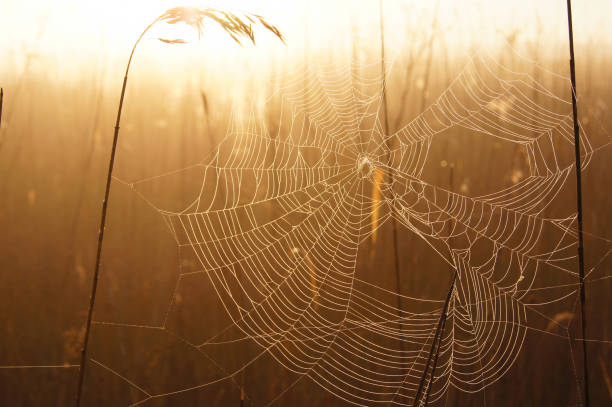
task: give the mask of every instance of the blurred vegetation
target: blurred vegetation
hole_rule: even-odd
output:
[[[139,385],[158,392],[193,386],[221,375],[209,358],[184,345],[184,340],[198,344],[224,328],[229,320],[209,282],[200,275],[181,277],[173,300],[178,273],[197,270],[199,265],[186,249],[179,251],[161,216],[125,184],[197,163],[208,154],[226,132],[232,109],[255,103],[257,118],[273,129],[280,115],[278,102],[260,103],[274,90],[268,76],[281,77],[291,55],[270,57],[264,72],[251,72],[248,65],[259,57],[251,53],[231,67],[231,57],[207,56],[208,67],[182,54],[171,55],[185,72],[169,78],[163,66],[171,51],[164,48],[158,55],[137,57],[125,107],[115,175],[110,206],[99,294],[94,320],[149,326],[140,328],[94,325],[90,355]],[[98,219],[120,81],[106,61],[95,61],[72,80],[59,79],[53,70],[28,69],[33,57],[24,65],[14,66],[14,75],[1,79],[5,95],[0,144],[0,366],[77,364],[95,254]],[[465,395],[450,388],[446,405],[545,406],[579,405],[576,373],[580,377],[579,358],[572,361],[569,350],[580,356],[579,345],[530,330],[522,351],[509,373],[483,393]],[[410,40],[394,50],[395,58],[388,84],[391,132],[415,117],[446,88],[464,65],[469,49],[454,49],[442,32],[444,28],[425,18],[422,27],[406,27],[403,36]],[[527,159],[512,145],[458,131],[443,134],[433,143],[424,175],[425,180],[471,196],[497,191],[523,177],[527,170]],[[609,74],[611,55],[595,43],[581,42],[577,50],[577,81],[580,118],[592,144],[597,147],[610,142],[612,90]],[[247,367],[243,376],[191,392],[149,402],[146,406],[209,405],[240,405],[240,383],[244,383],[248,405],[265,405],[297,378],[266,357]],[[612,259],[606,256],[606,247],[590,234],[611,239],[610,147],[599,149],[583,175],[587,271],[596,266],[593,278],[609,275]],[[69,368],[0,369],[0,406],[71,406],[76,388],[77,369]],[[442,299],[448,286],[448,269],[420,238],[399,228],[402,294]],[[85,406],[130,405],[143,395],[104,367],[91,363],[85,382]],[[361,248],[357,273],[367,275],[375,264],[377,284],[395,291],[390,222],[378,231],[375,251],[365,243]],[[519,33],[502,37],[546,68],[565,75],[568,68],[564,43],[541,37],[524,39]],[[611,403],[612,349],[609,342],[589,342],[592,406]],[[587,285],[589,338],[610,339],[610,279]],[[184,173],[171,185],[152,183],[146,193],[159,199],[164,208],[179,210],[188,202],[199,175]],[[287,392],[277,405],[346,405],[305,378]],[[257,349],[254,344],[246,343],[209,349],[209,357],[228,369],[242,365]],[[355,25],[347,35],[357,63],[376,62],[378,51],[368,29]],[[503,45],[499,49],[499,59],[519,72],[532,69],[534,65],[522,66]],[[559,198],[561,212],[574,212],[573,180]],[[566,80],[552,80],[547,84],[553,92],[569,97]],[[559,307],[557,319],[567,321],[575,310]],[[321,47],[320,56],[333,59],[335,50]],[[576,318],[569,330],[577,337]],[[167,331],[155,329],[167,320]]]

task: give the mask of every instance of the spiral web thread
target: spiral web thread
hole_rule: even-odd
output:
[[[395,133],[385,136],[380,116],[381,76],[369,68],[319,61],[291,70],[278,81],[282,103],[278,128],[272,132],[252,116],[244,122],[234,121],[210,160],[202,162],[203,181],[200,196],[182,212],[160,211],[180,247],[192,250],[200,262],[202,274],[209,278],[233,323],[228,329],[241,333],[234,341],[250,339],[258,345],[262,353],[245,363],[245,367],[264,354],[269,354],[283,367],[314,382],[340,398],[358,405],[413,405],[421,380],[430,403],[440,400],[451,386],[466,392],[477,392],[497,381],[509,370],[524,344],[527,329],[560,336],[530,322],[529,315],[551,324],[559,324],[542,309],[550,303],[574,299],[577,289],[575,212],[564,218],[545,217],[543,213],[572,175],[573,132],[570,102],[554,94],[529,75],[510,71],[486,52],[472,57],[460,74],[430,107]],[[356,274],[358,250],[390,217],[424,240],[458,274],[450,296],[433,377],[426,364],[443,308],[443,300],[402,296],[407,305],[399,311],[394,302],[380,300],[377,294],[390,291],[360,279]],[[426,182],[421,176],[433,138],[456,126],[524,148],[529,164],[529,175],[508,188],[473,198]],[[582,130],[586,168],[594,150]],[[543,273],[560,283],[543,287],[538,277]],[[202,351],[216,343],[214,338],[193,346]],[[378,214],[377,228],[372,226],[371,214]],[[144,400],[169,394],[148,394]],[[561,329],[569,336],[566,324]]]
[[[561,218],[547,217],[546,210],[567,183],[571,182],[573,141],[571,102],[552,93],[530,75],[511,71],[485,51],[472,57],[458,76],[426,110],[393,134],[385,135],[380,116],[382,78],[375,66],[356,66],[340,56],[332,62],[317,59],[289,70],[276,81],[281,103],[278,125],[270,130],[252,113],[246,121],[234,120],[211,156],[196,165],[202,172],[201,192],[184,211],[172,212],[155,207],[163,217],[180,248],[196,255],[202,270],[179,274],[174,295],[185,274],[199,274],[209,279],[233,324],[201,344],[183,342],[209,357],[206,348],[227,341],[253,341],[261,351],[233,372],[222,369],[217,380],[164,393],[147,390],[120,372],[95,359],[91,360],[144,394],[136,404],[199,389],[226,379],[235,380],[236,375],[264,355],[272,356],[282,367],[298,375],[298,381],[307,378],[341,399],[357,405],[413,405],[420,383],[426,396],[419,397],[419,404],[442,402],[449,386],[465,392],[478,392],[500,379],[512,366],[522,348],[529,330],[569,341],[569,323],[556,321],[546,306],[560,302],[574,308],[577,290],[575,212]],[[423,173],[433,139],[450,129],[460,129],[514,144],[528,156],[529,175],[510,186],[486,195],[472,197],[424,181]],[[456,276],[448,298],[419,298],[400,294],[357,276],[359,249],[375,238],[377,230],[394,216],[398,224],[424,240]],[[98,321],[94,324],[166,330],[172,301],[162,326],[135,325]],[[585,168],[595,150],[581,130]],[[434,341],[443,310],[447,309],[438,344]],[[136,190],[153,178],[126,183]],[[433,370],[429,365],[428,354],[438,348]],[[405,306],[398,310],[398,295]],[[558,75],[541,69],[541,75]]]

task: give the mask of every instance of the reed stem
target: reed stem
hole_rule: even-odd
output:
[[[438,338],[438,342],[437,347],[435,352],[434,361],[432,368],[432,372],[430,378],[426,391],[424,406],[428,407],[429,403],[430,395],[434,380],[435,376],[442,338],[444,334],[447,316],[448,311],[442,315],[443,321],[442,319],[441,333]],[[454,190],[454,170],[452,165],[450,169],[449,180],[449,190],[452,191]],[[454,220],[448,223],[449,229],[448,227],[449,237],[450,237],[452,233]],[[450,291],[452,292],[452,288],[455,282],[456,276],[456,269],[453,268],[452,270],[454,274],[453,280]]]
[[[437,366],[438,359],[443,336],[445,331],[445,326],[447,317],[445,313],[443,316],[441,328],[441,334],[439,335],[436,349],[431,373],[429,382],[426,390],[425,401],[424,406],[428,407],[430,398],[431,389],[432,389],[435,377],[435,373]]]
[[[121,116],[127,83],[129,70],[134,53],[137,46],[144,35],[159,19],[156,19],[144,30],[135,43],[133,47],[127,64],[120,97],[110,157],[108,167],[106,182],[104,199],[102,205],[100,224],[94,272],[91,292],[83,343],[83,347],[81,351],[81,359],[79,369],[79,375],[76,399],[76,406],[79,407],[81,404],[83,384],[84,380],[88,346],[90,333],[99,277],[100,264],[104,235],[109,197],[117,145],[119,134]]]
[[[385,48],[384,27],[383,0],[380,0],[379,5],[380,27],[381,55],[382,91],[382,104],[384,127],[384,136],[388,141],[386,142],[388,151],[387,158],[387,163],[389,167],[389,183],[393,189],[394,176],[391,161],[390,153],[392,145],[389,135],[389,125],[387,101],[386,82]],[[394,266],[398,299],[398,319],[400,338],[399,344],[400,352],[403,352],[403,339],[401,336],[403,331],[402,312],[401,280],[399,262],[398,232],[395,207],[391,205],[391,210],[392,214],[391,219],[392,229],[394,261]]]
[[[584,260],[583,227],[582,192],[581,165],[580,133],[577,108],[575,66],[572,16],[571,4],[571,0],[567,0],[567,11],[570,59],[570,72],[573,120],[574,130],[575,156],[576,178],[577,204],[578,242],[579,278],[581,310],[581,320],[583,360],[584,398],[585,406],[589,407],[589,391],[588,368],[587,346],[586,339],[586,327],[585,304],[586,300],[584,280]]]
[[[1,128],[2,113],[3,99],[4,95],[3,90],[3,88],[0,88],[0,130]]]
[[[419,402],[421,397],[424,383],[434,354],[434,350],[436,349],[436,343],[440,340],[441,342],[441,333],[443,332],[448,310],[448,305],[452,296],[457,276],[457,272],[455,272],[448,292],[442,312],[440,316],[428,357],[414,400],[413,407],[419,406]],[[435,359],[430,380],[430,386],[432,385],[433,377],[437,363],[438,354],[436,351]],[[439,344],[437,349],[439,352]]]
[[[136,49],[142,38],[152,26],[161,21],[165,21],[169,24],[184,23],[193,28],[200,34],[202,27],[202,19],[207,18],[213,20],[233,39],[240,44],[238,37],[245,36],[255,43],[251,25],[246,23],[232,13],[209,8],[205,9],[199,9],[191,7],[175,7],[168,10],[150,23],[143,31],[133,45],[126,68],[119,103],[113,140],[106,181],[105,193],[102,207],[95,265],[87,319],[85,329],[79,372],[78,388],[76,398],[76,406],[79,407],[81,402],[89,339],[99,276],[100,264],[110,189],[119,133],[121,116],[130,66]],[[264,20],[260,15],[247,15],[248,21],[252,23],[258,22],[284,42],[284,38],[278,29]],[[159,38],[162,42],[171,43],[186,43],[182,40],[168,40]]]

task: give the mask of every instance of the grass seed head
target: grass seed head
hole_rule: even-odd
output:
[[[231,12],[210,8],[202,8],[181,6],[169,9],[158,17],[157,21],[173,24],[183,23],[193,28],[198,34],[200,39],[204,29],[204,21],[207,19],[216,23],[235,41],[242,46],[241,39],[247,38],[255,45],[255,38],[252,26],[254,24],[260,24],[266,29],[271,32],[285,44],[285,39],[277,27],[269,23],[262,17],[258,15],[245,13],[241,16]],[[171,44],[181,44],[186,42],[183,40],[168,40],[159,38],[161,41]]]

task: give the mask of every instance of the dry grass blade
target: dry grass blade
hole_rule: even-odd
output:
[[[159,41],[169,44],[187,44],[187,41],[186,41],[182,39],[171,39],[173,40],[162,38],[158,38]]]
[[[3,101],[3,90],[4,89],[0,88],[0,130],[1,128],[2,111]]]
[[[376,247],[379,224],[381,204],[381,187],[384,180],[384,171],[377,167],[372,176],[372,195],[371,228],[371,240],[369,254],[370,267],[374,266],[376,251]]]
[[[262,17],[258,15],[254,15],[261,24],[279,38],[285,44],[285,40],[282,34],[278,29],[278,28],[270,24]]]
[[[557,327],[563,327],[562,323],[567,321],[571,321],[574,316],[574,313],[570,312],[561,312],[556,314],[553,318],[548,324],[546,328],[546,332],[551,332]]]
[[[205,92],[202,90],[200,91],[203,108],[205,115],[208,115],[209,113],[209,108],[208,99]]]

